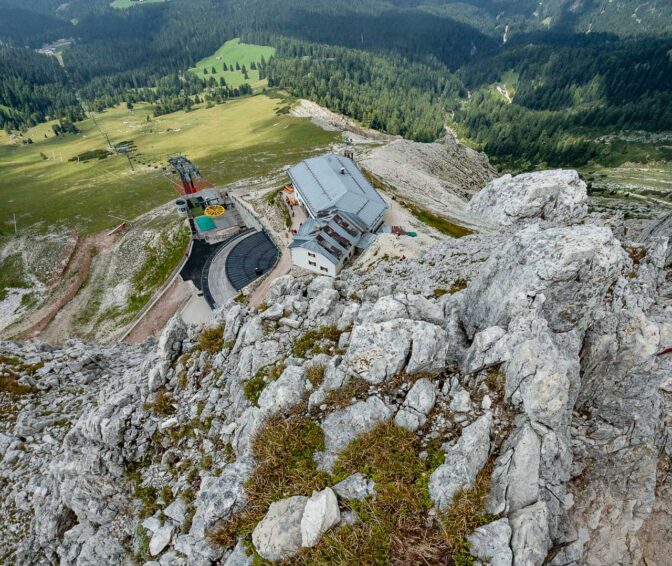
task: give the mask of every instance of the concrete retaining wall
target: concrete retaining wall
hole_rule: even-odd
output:
[[[241,198],[235,195],[230,195],[230,197],[246,226],[253,228],[259,231],[263,231],[264,227],[253,211],[252,207]]]

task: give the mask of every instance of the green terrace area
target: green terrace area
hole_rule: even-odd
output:
[[[212,55],[201,60],[190,71],[207,80],[210,76],[218,80],[223,77],[229,87],[235,88],[245,83],[250,84],[254,90],[258,90],[267,85],[266,78],[260,77],[259,64],[263,61],[268,61],[275,53],[275,48],[266,46],[242,43],[238,37],[226,42]],[[244,78],[246,71],[248,78]]]
[[[169,155],[182,153],[195,163],[207,180],[215,184],[224,184],[241,179],[266,175],[318,152],[336,140],[336,134],[322,130],[306,119],[293,117],[288,111],[293,100],[275,91],[270,95],[260,95],[238,99],[207,108],[203,104],[191,110],[153,117],[151,104],[137,104],[132,111],[121,105],[96,115],[99,129],[90,117],[76,124],[78,132],[55,135],[50,122],[26,130],[22,137],[0,133],[0,196],[3,204],[0,208],[0,236],[14,234],[14,214],[20,231],[39,224],[44,231],[51,225],[76,226],[83,235],[108,229],[120,223],[118,218],[132,219],[177,197],[167,161]],[[101,132],[106,132],[113,144],[126,144],[134,169],[130,169],[127,157],[110,151]]]

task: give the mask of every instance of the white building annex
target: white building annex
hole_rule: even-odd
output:
[[[291,168],[288,173],[295,191],[296,199],[305,209],[309,217],[301,226],[290,245],[293,263],[302,268],[325,275],[336,276],[347,260],[367,248],[374,238],[374,234],[382,225],[385,212],[389,206],[367,180],[351,159],[330,154],[305,160]]]

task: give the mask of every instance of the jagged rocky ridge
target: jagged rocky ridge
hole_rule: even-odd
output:
[[[2,343],[2,376],[19,390],[1,394],[3,415],[0,433],[0,562],[23,564],[162,564],[251,564],[250,541],[261,559],[284,560],[319,542],[324,533],[359,520],[347,501],[377,497],[375,481],[359,473],[312,493],[293,493],[271,503],[247,541],[222,548],[207,537],[246,507],[245,483],[255,469],[254,438],[269,420],[302,415],[321,426],[325,448],[313,455],[319,469],[328,474],[350,442],[387,421],[418,434],[424,446],[439,439],[443,455],[426,487],[438,514],[449,508],[457,492],[472,485],[487,465],[493,472],[486,510],[492,518],[468,537],[475,563],[502,565],[570,565],[639,564],[644,551],[637,534],[646,529],[648,545],[670,548],[663,531],[670,526],[672,358],[655,354],[672,344],[672,320],[668,286],[671,252],[669,219],[644,230],[640,242],[619,241],[620,219],[587,215],[585,186],[574,172],[552,171],[496,180],[470,201],[469,210],[494,230],[457,240],[447,239],[418,261],[381,262],[369,272],[346,270],[340,279],[285,276],[274,283],[262,312],[232,301],[217,313],[216,327],[205,335],[174,318],[156,345],[104,348],[73,341],[61,346]],[[352,390],[353,397],[335,407],[330,392]],[[314,366],[323,368],[323,378],[314,383],[307,377]],[[654,508],[661,533],[646,522]]]

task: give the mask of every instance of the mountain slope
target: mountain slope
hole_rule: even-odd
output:
[[[230,301],[206,329],[190,328],[174,318],[156,345],[103,348],[75,341],[64,346],[0,343],[0,428],[0,560],[10,563],[111,564],[145,563],[238,565],[287,559],[284,564],[362,564],[374,555],[379,563],[474,564],[476,557],[509,566],[634,564],[670,552],[669,538],[648,521],[653,508],[658,526],[670,525],[671,459],[672,357],[655,355],[672,342],[672,321],[666,299],[659,292],[669,275],[670,218],[646,230],[640,242],[619,240],[620,219],[587,215],[586,187],[572,171],[553,171],[496,180],[473,198],[468,210],[495,228],[486,233],[440,242],[418,260],[381,261],[370,270],[347,269],[340,278],[287,276],[275,281],[261,310]],[[637,536],[644,525],[645,545]]]

